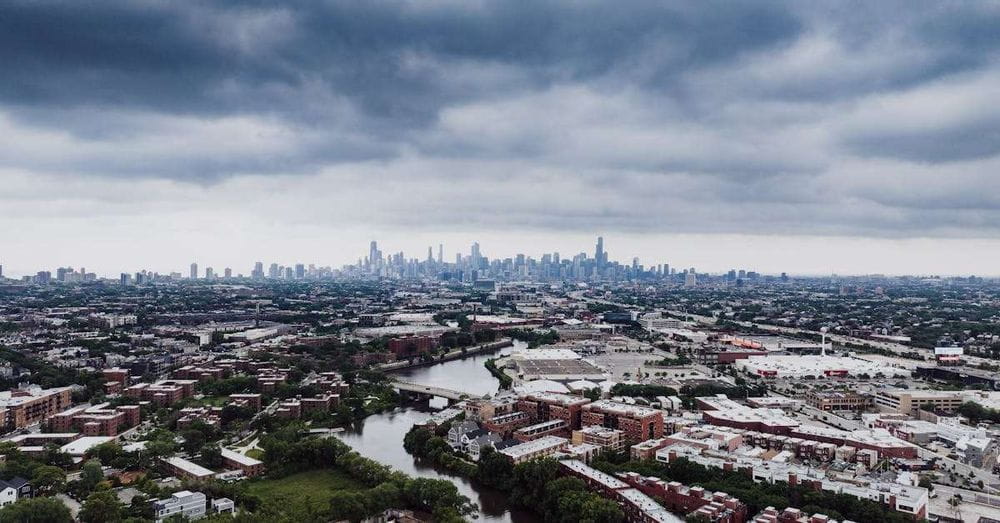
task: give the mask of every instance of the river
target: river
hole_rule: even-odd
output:
[[[473,484],[469,479],[436,468],[429,464],[420,462],[403,449],[403,438],[412,425],[428,418],[432,412],[445,406],[444,400],[436,398],[430,402],[429,408],[407,407],[368,417],[353,428],[339,434],[342,440],[362,454],[410,475],[451,481],[463,495],[468,497],[479,506],[478,521],[526,523],[537,523],[541,519],[529,512],[509,509],[507,495],[497,490]],[[464,391],[479,395],[496,393],[498,389],[498,382],[484,366],[485,361],[500,354],[507,354],[512,350],[526,347],[526,343],[515,341],[513,346],[490,353],[477,354],[465,358],[432,365],[405,369],[392,372],[408,381],[416,383]]]

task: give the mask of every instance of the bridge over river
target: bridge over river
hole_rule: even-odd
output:
[[[435,386],[425,385],[396,379],[393,383],[393,387],[402,392],[417,395],[440,397],[445,398],[450,401],[460,401],[466,399],[482,397],[482,395]]]

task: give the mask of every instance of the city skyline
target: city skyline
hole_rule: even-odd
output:
[[[778,265],[758,265],[746,262],[747,256],[725,257],[696,256],[685,258],[678,255],[688,252],[682,249],[673,251],[675,258],[634,255],[627,252],[618,255],[614,248],[616,238],[612,237],[610,244],[604,236],[590,236],[591,248],[573,247],[562,249],[541,245],[529,252],[519,251],[499,252],[474,240],[454,250],[443,242],[426,245],[427,253],[436,264],[453,265],[456,254],[467,260],[477,249],[488,260],[516,259],[519,255],[538,262],[555,252],[565,260],[584,254],[588,260],[605,264],[631,265],[634,260],[647,268],[667,264],[681,272],[693,267],[701,274],[722,275],[733,269],[744,269],[764,275],[776,276],[782,274],[807,277],[884,275],[891,276],[966,276],[995,277],[997,274],[941,270],[913,271],[856,271],[831,270],[824,272],[795,271]],[[181,263],[175,266],[136,265],[131,267],[123,265],[117,270],[108,270],[85,263],[67,263],[39,266],[25,270],[12,270],[5,260],[0,260],[0,276],[17,279],[34,276],[40,271],[51,272],[54,279],[58,270],[65,268],[79,269],[86,268],[100,278],[116,279],[122,273],[131,274],[146,271],[162,275],[176,274],[185,279],[206,279],[206,271],[211,271],[214,278],[223,278],[228,271],[232,277],[256,278],[255,272],[260,270],[260,278],[284,278],[284,270],[296,270],[297,266],[324,268],[338,271],[364,263],[375,253],[387,258],[402,253],[406,261],[426,262],[428,257],[419,255],[422,249],[399,249],[378,239],[365,242],[365,249],[356,253],[345,252],[337,257],[338,262],[291,256],[279,258],[267,255],[254,260],[235,260],[231,263],[214,263],[210,260],[201,259]],[[829,246],[821,241],[814,245],[820,250]],[[878,249],[878,244],[871,244],[868,249]],[[278,276],[273,273],[278,267],[282,271]],[[598,253],[602,256],[603,262],[599,262]]]

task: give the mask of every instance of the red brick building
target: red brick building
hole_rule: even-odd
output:
[[[569,433],[567,423],[562,420],[550,420],[516,429],[513,434],[513,439],[522,442],[531,441],[546,436],[568,437]]]
[[[518,400],[515,409],[520,412],[526,412],[533,422],[539,422],[555,420],[564,420],[571,431],[580,428],[581,424],[582,409],[590,400],[574,395],[543,392],[522,395]]]
[[[699,487],[687,487],[678,482],[666,482],[656,477],[645,477],[633,472],[618,474],[622,480],[649,496],[658,499],[666,509],[679,513],[704,516],[713,523],[743,523],[747,521],[748,509],[746,505],[738,499],[721,492],[714,493]]]
[[[588,403],[582,406],[582,413],[581,422],[583,426],[594,425],[622,430],[627,441],[632,444],[663,436],[663,421],[662,412],[652,408],[622,403],[606,400],[601,400],[596,402]]]
[[[72,430],[78,430],[85,436],[117,436],[121,431],[138,425],[140,421],[140,407],[136,405],[127,405],[108,409],[88,408],[80,407],[54,415],[48,419],[49,431],[66,433]]]
[[[68,408],[72,403],[70,387],[65,387],[49,389],[42,389],[38,387],[33,387],[26,389],[14,389],[0,394],[0,415],[2,415],[3,425],[8,430],[21,428],[44,420],[48,417]]]
[[[388,341],[388,349],[398,358],[406,358],[422,354],[430,351],[434,349],[438,346],[439,340],[437,337],[427,336],[410,336],[408,337],[393,338]]]
[[[500,415],[483,421],[482,428],[490,432],[494,432],[499,434],[505,439],[509,438],[519,429],[529,425],[532,421],[528,413],[522,412],[512,412],[512,413]]]
[[[232,405],[245,406],[258,413],[262,408],[262,398],[261,394],[253,393],[249,393],[245,394],[232,394],[228,397]]]
[[[173,377],[179,379],[190,379],[202,382],[213,380],[222,379],[229,375],[229,369],[216,366],[202,366],[188,365],[177,369],[173,373]]]
[[[194,396],[196,380],[184,380],[176,379],[174,380],[166,380],[154,383],[155,384],[144,383],[137,384],[126,388],[124,392],[125,396],[145,401],[149,401],[158,407],[167,407],[183,399]]]

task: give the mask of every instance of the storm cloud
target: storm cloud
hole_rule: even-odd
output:
[[[86,3],[67,1],[8,1],[0,9],[0,218],[43,222],[198,217],[206,222],[261,217],[273,226],[370,227],[386,230],[498,231],[809,235],[879,238],[1000,238],[1000,62],[1000,3],[892,1],[874,3],[749,1],[661,2],[426,0],[182,2],[129,0]]]

